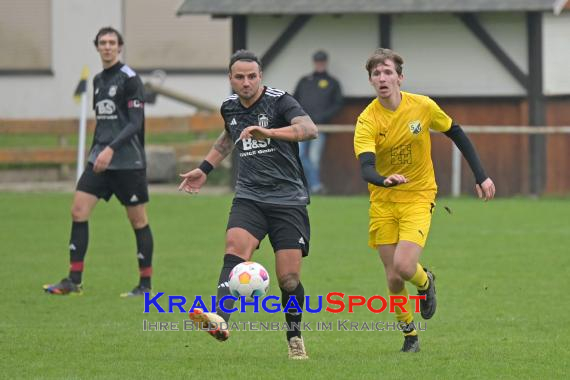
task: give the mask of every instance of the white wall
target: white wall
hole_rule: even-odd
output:
[[[404,89],[436,96],[471,96],[524,95],[524,90],[457,18],[447,14],[410,14],[393,17],[393,48],[404,56]],[[99,57],[92,43],[93,36],[100,27],[110,25],[122,29],[122,2],[114,0],[53,0],[52,76],[0,76],[0,118],[50,118],[77,117],[80,108],[71,97],[84,64],[88,64],[92,76],[101,70]],[[346,97],[373,97],[364,68],[365,61],[378,44],[378,24],[376,15],[355,15],[337,16],[314,16],[264,72],[266,84],[289,91],[293,90],[298,79],[312,70],[311,54],[318,49],[328,50],[330,57],[330,72],[340,80]],[[570,94],[570,41],[570,11],[558,16],[544,15],[544,93],[550,95]],[[481,21],[511,58],[527,73],[526,27],[524,14],[488,13],[480,16]],[[215,75],[174,75],[167,77],[164,85],[218,106],[229,93],[229,85],[225,74]],[[247,46],[261,56],[290,22],[291,17],[251,16],[248,21]],[[156,105],[148,105],[147,116],[171,116],[192,114],[194,109],[160,96]]]
[[[122,30],[122,2],[114,0],[52,0],[52,50],[52,64],[53,76],[0,76],[0,118],[59,118],[78,117],[80,106],[73,101],[73,93],[79,79],[82,68],[86,64],[90,69],[91,77],[101,70],[101,63],[92,41],[98,29],[104,26],[112,26]],[[193,76],[172,76],[167,78],[164,85],[215,104],[220,104],[229,92],[229,86],[225,75]],[[167,116],[186,115],[194,112],[192,108],[174,101],[159,97],[156,105],[149,105],[146,110],[147,116]],[[90,99],[93,89],[89,88]],[[88,116],[93,117],[92,111]]]
[[[499,96],[522,95],[526,92],[488,50],[457,17],[449,14],[439,14],[435,15],[408,15],[396,17],[394,21],[393,38],[393,48],[404,56],[404,88],[410,91],[440,96]],[[525,22],[523,15],[489,15],[481,19],[486,29],[490,31],[506,53],[525,70],[526,44]]]
[[[458,19],[450,14],[427,15],[423,14],[398,15],[393,18],[392,45],[394,49],[404,56],[404,89],[431,95],[462,96],[473,96],[522,95],[525,91],[518,83]],[[373,94],[367,80],[367,74],[363,67],[368,56],[378,45],[378,19],[376,15],[338,16],[314,16],[265,71],[265,80],[268,84],[291,91],[299,77],[311,70],[311,53],[321,47],[330,53],[330,72],[339,79],[347,96],[369,96]],[[486,14],[481,17],[481,21],[511,58],[525,71],[527,70],[525,17],[521,14]],[[248,47],[261,56],[291,19],[290,17],[275,17],[258,16],[249,18]]]
[[[550,15],[545,15],[543,25],[543,45],[544,83],[544,93],[547,95],[566,95],[570,94],[570,11],[567,11],[558,16]]]
[[[368,56],[376,47],[379,33],[378,29],[377,16],[373,15],[367,16],[357,15],[334,16],[327,15],[312,17],[308,22],[280,53],[268,67],[264,69],[264,82],[271,86],[280,88],[289,92],[293,91],[298,80],[301,76],[309,73],[313,70],[312,63],[312,54],[319,49],[325,49],[329,54],[329,72],[340,80],[345,96],[369,96],[370,92],[364,64]],[[247,47],[261,57],[290,21],[292,17],[255,16],[248,19]]]
[[[81,0],[52,0],[52,66],[53,76],[26,76],[0,77],[0,84],[2,88],[0,106],[0,114],[4,118],[41,118],[74,117],[79,113],[79,109],[73,100],[73,92],[78,81],[83,65],[88,65],[92,74],[101,68],[100,61],[91,41],[99,28],[104,25],[120,26],[121,19],[120,2],[112,0],[104,0],[96,2],[85,2]]]

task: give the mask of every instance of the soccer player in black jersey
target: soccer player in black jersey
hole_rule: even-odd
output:
[[[46,293],[63,295],[82,293],[82,275],[88,243],[88,218],[100,198],[107,200],[114,194],[125,207],[128,218],[135,232],[140,280],[139,285],[129,292],[120,295],[124,297],[142,295],[151,289],[153,239],[144,204],[148,202],[148,192],[146,174],[146,162],[144,148],[144,112],[143,85],[139,76],[128,66],[120,62],[119,57],[123,44],[123,38],[118,31],[110,27],[104,27],[97,33],[94,43],[102,61],[103,71],[94,77],[93,82],[94,93],[93,104],[97,120],[93,143],[89,154],[88,163],[77,185],[71,210],[72,222],[70,245],[70,275],[58,283],[44,286]]]
[[[317,138],[317,128],[311,119],[292,96],[280,90],[261,85],[262,73],[260,61],[251,51],[239,50],[231,57],[229,67],[229,80],[235,94],[227,98],[220,107],[225,123],[225,130],[220,136],[199,167],[182,175],[183,179],[179,189],[191,193],[197,193],[206,181],[208,173],[216,167],[233,149],[237,149],[237,174],[236,191],[227,225],[225,254],[218,284],[217,300],[229,294],[227,282],[231,270],[238,264],[250,259],[264,237],[268,235],[275,254],[277,278],[282,295],[283,307],[292,295],[298,304],[304,307],[304,289],[300,281],[301,261],[309,252],[310,228],[306,206],[309,202],[309,192],[298,152],[298,142]],[[299,328],[287,332],[289,359],[308,359]],[[222,311],[218,305],[216,313],[204,313],[201,309],[190,312],[190,319],[203,324],[228,322],[230,315]],[[285,314],[286,321],[291,327],[300,323],[302,314],[289,309]],[[222,342],[230,336],[227,329],[217,329],[209,333]],[[227,300],[224,304],[226,310],[233,307],[233,302]]]

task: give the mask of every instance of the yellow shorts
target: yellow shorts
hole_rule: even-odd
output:
[[[426,202],[400,203],[382,201],[384,202],[371,202],[369,213],[369,246],[375,249],[378,245],[387,244],[395,244],[402,240],[410,241],[424,247],[429,232],[434,203]]]

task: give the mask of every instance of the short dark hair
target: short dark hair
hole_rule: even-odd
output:
[[[108,26],[110,27],[104,27],[99,30],[93,42],[94,42],[95,47],[98,47],[98,42],[100,37],[107,34],[115,34],[117,37],[119,46],[123,46],[124,42],[123,38],[119,31],[118,32],[115,28]]]
[[[328,54],[323,50],[317,50],[313,55],[313,61],[316,62],[323,62],[328,61]]]
[[[397,53],[392,50],[384,48],[379,48],[369,57],[366,63],[365,67],[370,77],[372,71],[378,64],[383,63],[387,60],[393,61],[396,71],[400,75],[402,75],[402,67],[404,62],[402,57]]]
[[[256,62],[258,66],[260,71],[262,71],[262,65],[256,54],[248,50],[241,49],[239,50],[238,50],[231,56],[229,64],[229,71],[231,72],[232,67],[237,61]]]

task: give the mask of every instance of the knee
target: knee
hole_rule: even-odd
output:
[[[145,214],[141,216],[129,216],[129,220],[133,229],[140,229],[148,225],[148,220]]]
[[[88,211],[86,206],[80,203],[74,203],[71,208],[71,217],[74,222],[82,222],[87,220],[88,218]]]
[[[402,289],[405,285],[405,283],[401,276],[396,273],[394,273],[387,276],[387,283],[389,290],[393,293],[397,293],[402,290]]]
[[[407,280],[411,278],[415,274],[416,266],[414,263],[410,263],[405,261],[399,261],[394,263],[394,269],[397,274],[402,278]]]
[[[243,243],[238,238],[230,236],[226,236],[226,247],[225,252],[234,254],[235,255],[240,256],[240,254],[239,253],[243,251]]]
[[[288,292],[293,292],[298,286],[300,282],[299,274],[297,273],[289,273],[282,276],[278,277],[278,280],[280,288]]]
[[[257,244],[254,242],[239,236],[233,236],[233,234],[227,234],[226,241],[225,252],[230,253],[241,258],[246,261],[250,260],[252,254],[255,250],[257,248]]]

